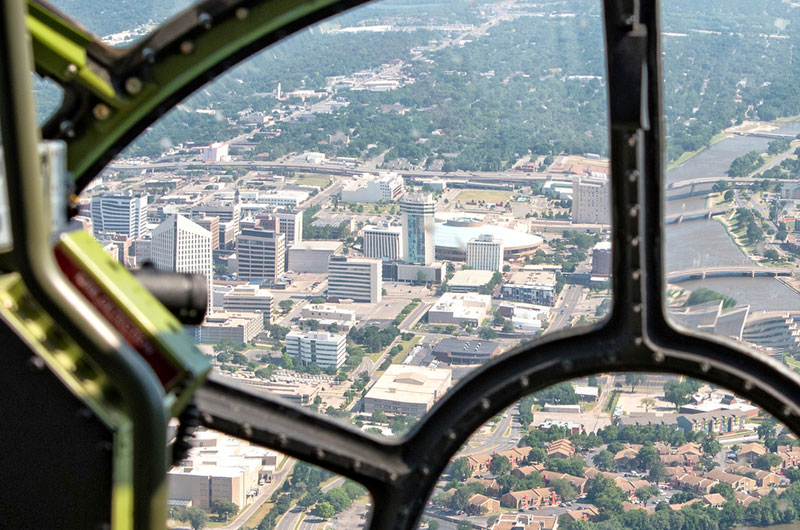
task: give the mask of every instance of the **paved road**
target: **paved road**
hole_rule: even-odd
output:
[[[305,508],[296,505],[284,514],[278,521],[275,528],[277,530],[293,530],[299,525],[300,530],[309,530],[315,527],[320,523],[325,521],[307,513]],[[343,484],[345,479],[343,477],[339,477],[320,489],[324,493]]]
[[[557,310],[557,314],[551,325],[548,327],[547,331],[553,331],[564,328],[569,322],[572,314],[580,301],[583,291],[583,287],[579,285],[566,285],[561,296],[562,302]]]

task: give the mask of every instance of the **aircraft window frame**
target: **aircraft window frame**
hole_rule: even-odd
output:
[[[380,439],[273,398],[257,395],[225,383],[213,375],[195,396],[196,411],[205,426],[279,451],[357,481],[369,489],[375,502],[370,528],[414,529],[433,486],[451,457],[480,425],[524,396],[557,383],[597,373],[627,371],[680,373],[723,386],[752,400],[793,431],[800,434],[800,378],[788,368],[729,339],[701,335],[677,329],[667,320],[665,311],[662,201],[664,177],[660,23],[659,0],[604,0],[611,164],[613,299],[609,317],[593,325],[548,334],[537,341],[520,346],[470,373],[431,410],[406,436],[398,440]],[[43,137],[68,141],[69,162],[79,190],[118,152],[167,109],[213,77],[266,46],[318,20],[362,3],[358,0],[325,0],[286,7],[279,1],[206,0],[182,13],[127,50],[114,50],[92,39],[84,43],[93,68],[103,76],[62,79],[53,65],[37,61],[37,69],[67,88],[64,103],[43,128]],[[37,0],[34,4],[47,11],[47,6]]]

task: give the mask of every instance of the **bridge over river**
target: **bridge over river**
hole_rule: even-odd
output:
[[[791,268],[769,267],[753,267],[741,266],[739,267],[714,267],[693,269],[689,269],[671,272],[667,274],[667,282],[672,284],[695,280],[702,280],[708,278],[731,277],[747,277],[751,278],[760,277],[771,277],[775,278],[784,277],[791,277],[796,269]]]
[[[665,221],[666,224],[672,224],[695,220],[706,219],[710,219],[715,216],[722,215],[731,210],[727,207],[716,207],[718,208],[694,210],[666,216]]]

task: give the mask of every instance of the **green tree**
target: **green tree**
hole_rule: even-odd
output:
[[[726,483],[719,483],[710,488],[710,493],[716,493],[720,494],[724,497],[729,501],[735,501],[736,497],[734,489],[730,485]]]
[[[669,476],[667,472],[665,464],[659,460],[652,465],[650,469],[648,477],[650,481],[656,484],[664,482]]]
[[[490,471],[495,475],[502,475],[507,473],[511,471],[511,465],[509,459],[503,455],[496,454],[492,456],[490,464]]]
[[[602,450],[594,456],[592,461],[596,467],[602,471],[608,471],[614,468],[615,461],[614,460],[614,455],[610,451],[606,450]]]
[[[587,489],[587,500],[599,508],[602,512],[610,514],[618,514],[622,512],[622,503],[626,501],[627,497],[623,491],[610,479],[602,475],[597,475],[595,478],[590,480]]]
[[[431,530],[437,530],[441,527],[438,521],[429,518],[428,523],[428,529]]]
[[[258,369],[254,372],[256,376],[262,379],[268,379],[274,374],[275,367],[271,365],[267,367]]]
[[[371,413],[372,420],[379,423],[383,423],[387,422],[387,417],[385,413],[380,409],[376,409]]]
[[[706,436],[702,441],[702,448],[704,453],[713,457],[717,455],[721,449],[721,445],[715,436]]]
[[[218,518],[221,520],[227,521],[230,515],[234,515],[239,512],[239,507],[234,503],[225,499],[215,499],[211,505],[211,511],[217,514]]]
[[[728,190],[724,193],[723,197],[726,202],[731,202],[734,198],[735,195],[733,190]]]
[[[472,472],[468,464],[468,461],[466,457],[461,457],[454,460],[449,467],[449,471],[451,478],[459,482],[463,482],[471,476]]]
[[[777,467],[781,465],[782,461],[781,457],[774,453],[768,453],[758,456],[754,463],[753,467],[764,470],[770,470]]]
[[[329,502],[318,502],[314,510],[314,514],[325,520],[329,519],[334,516],[336,512],[333,507]]]
[[[209,520],[208,514],[199,507],[191,506],[186,511],[187,518],[193,530],[199,530],[205,528]]]
[[[635,387],[645,381],[645,377],[643,374],[634,372],[628,372],[625,376],[625,383],[631,387],[631,392],[635,392]]]
[[[282,355],[281,362],[282,367],[288,370],[290,370],[294,368],[294,363],[292,357],[285,353],[285,354]]]
[[[642,469],[648,469],[656,462],[660,461],[659,456],[652,443],[645,443],[639,451],[637,455],[637,461],[639,465]]]
[[[549,482],[548,487],[552,488],[564,501],[569,501],[574,500],[577,496],[577,491],[572,483],[565,479],[554,479]]]
[[[293,300],[287,299],[279,302],[279,306],[284,313],[286,313],[290,311],[294,304]]]

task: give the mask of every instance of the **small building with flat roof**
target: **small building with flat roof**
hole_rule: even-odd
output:
[[[502,347],[499,343],[482,340],[465,340],[450,338],[443,338],[433,349],[433,354],[440,361],[451,364],[482,364],[500,353]]]
[[[327,273],[328,262],[329,256],[341,254],[343,247],[343,242],[336,240],[310,240],[297,243],[290,247],[288,252],[289,262],[288,266],[289,270],[300,273],[319,273],[323,274]]]
[[[473,270],[469,269],[455,272],[451,279],[447,282],[448,288],[451,292],[478,292],[485,286],[491,282],[494,272],[490,270]]]
[[[442,295],[433,307],[428,311],[428,322],[434,324],[457,324],[466,323],[472,326],[477,326],[486,318],[491,305],[491,296],[472,293],[455,293],[449,292]]]
[[[416,417],[420,417],[427,413],[436,401],[449,389],[452,378],[452,371],[447,368],[435,368],[398,365],[392,364],[367,393],[364,399],[364,410],[368,413],[372,413],[378,410],[391,414],[401,414]]]

